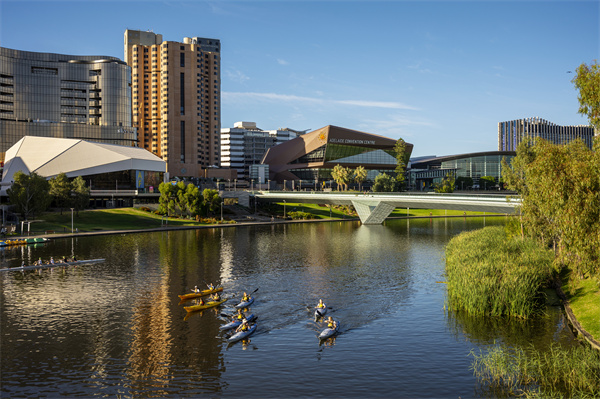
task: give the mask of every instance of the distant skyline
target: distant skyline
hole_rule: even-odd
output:
[[[322,1],[137,1],[54,1],[0,0],[0,46],[18,50],[67,54],[124,57],[123,36],[126,29],[150,30],[163,35],[163,40],[181,42],[185,36],[215,38],[221,40],[221,122],[223,128],[233,127],[236,121],[252,121],[265,130],[287,127],[297,130],[316,130],[328,124],[404,140],[414,145],[413,156],[457,154],[497,150],[497,122],[538,116],[558,125],[588,125],[588,119],[578,114],[577,92],[571,82],[576,68],[582,63],[592,63],[600,54],[600,2],[596,0],[576,1],[357,1],[326,0]]]

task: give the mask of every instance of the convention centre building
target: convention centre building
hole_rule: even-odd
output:
[[[396,140],[381,136],[330,125],[279,144],[269,149],[262,158],[261,164],[268,165],[269,171],[269,179],[285,184],[293,182],[302,185],[304,181],[308,187],[325,184],[333,180],[331,173],[337,164],[353,169],[361,165],[368,171],[367,180],[373,181],[376,176],[381,173],[395,175],[396,161],[394,149]],[[413,148],[412,144],[406,143],[406,157],[409,158]]]

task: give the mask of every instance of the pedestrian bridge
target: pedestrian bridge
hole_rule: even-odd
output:
[[[261,202],[280,202],[340,205],[353,205],[357,212],[362,224],[381,224],[395,208],[438,209],[468,211],[487,212],[505,214],[514,214],[520,205],[520,198],[511,198],[506,195],[488,194],[471,195],[461,194],[415,193],[349,193],[305,192],[281,192],[259,191],[254,193],[255,199]]]

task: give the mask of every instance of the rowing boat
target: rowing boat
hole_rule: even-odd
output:
[[[50,241],[46,238],[29,238],[25,239],[14,239],[0,240],[0,247],[12,246],[17,245],[22,245],[33,244],[44,243],[48,241]]]
[[[232,343],[236,342],[245,338],[254,333],[257,327],[256,323],[250,327],[247,331],[241,331],[236,333],[230,337],[227,341],[227,342]]]
[[[340,327],[340,323],[339,321],[335,321],[335,327],[334,329],[328,328],[324,329],[321,333],[320,332],[319,339],[322,340],[326,339],[332,336],[338,332]]]
[[[180,300],[186,300],[204,296],[223,291],[223,287],[216,287],[218,288],[211,289],[207,289],[197,292],[193,292],[189,294],[179,295]]]
[[[252,304],[254,302],[254,298],[252,296],[248,301],[244,301],[239,303],[239,304],[235,306],[236,309],[240,309],[245,308]]]
[[[315,319],[318,319],[324,316],[327,312],[327,307],[325,306],[321,308],[318,308],[320,307],[315,308]]]
[[[236,328],[243,322],[241,321],[243,320],[237,319],[224,325],[220,327],[220,330],[224,331]],[[251,314],[245,318],[249,322],[253,321],[256,317],[254,314]]]
[[[56,262],[52,264],[46,264],[26,266],[20,266],[12,268],[8,268],[0,269],[0,272],[7,271],[21,271],[41,269],[48,268],[62,267],[75,265],[79,265],[93,263],[102,262],[106,260],[102,257],[101,259],[81,260],[77,261],[65,262]]]
[[[218,306],[228,300],[228,298],[225,298],[218,301],[210,301],[203,303],[205,304],[189,306],[184,307],[187,312],[192,312],[202,310],[209,308]]]

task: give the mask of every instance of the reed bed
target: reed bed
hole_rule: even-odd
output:
[[[480,230],[463,233],[453,238],[446,247],[446,273],[448,293],[448,308],[453,309],[463,309],[473,315],[506,316],[525,318],[538,314],[543,309],[544,299],[543,289],[551,280],[553,274],[552,263],[553,256],[551,251],[542,248],[532,240],[507,237],[503,227],[487,227]]]
[[[554,342],[546,351],[535,350],[532,345],[526,351],[520,348],[512,349],[502,346],[493,347],[487,353],[473,354],[474,358],[472,368],[476,377],[483,384],[496,396],[511,396],[571,398],[596,398],[600,396],[600,353],[588,346],[577,346],[569,348],[564,348]]]

